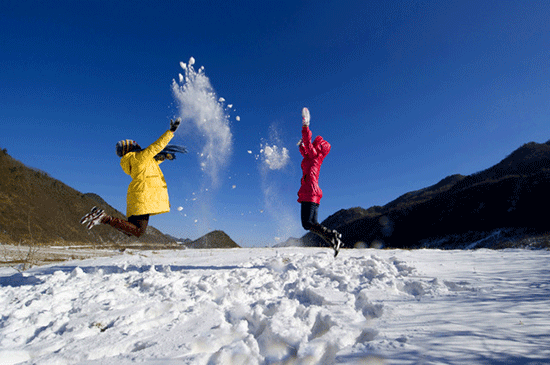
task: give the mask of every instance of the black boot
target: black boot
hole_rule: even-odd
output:
[[[332,246],[334,246],[336,237],[332,230],[330,230],[320,224],[316,224],[316,225],[311,226],[310,231],[316,234]]]
[[[342,235],[338,231],[329,229],[319,224],[316,224],[310,228],[310,231],[316,234],[325,240],[333,248],[335,252],[334,256],[336,257],[338,254],[340,249],[343,244],[341,240]]]

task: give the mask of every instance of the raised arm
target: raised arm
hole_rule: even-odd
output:
[[[302,113],[302,145],[305,156],[306,155],[313,158],[318,154],[317,150],[313,147],[311,139],[312,139],[312,133],[309,128],[310,122],[310,113],[308,108],[303,108]]]
[[[178,119],[170,121],[170,129],[163,134],[160,138],[148,147],[142,151],[142,156],[146,158],[151,158],[155,156],[164,149],[173,137],[175,132],[179,126],[181,121],[178,117]]]

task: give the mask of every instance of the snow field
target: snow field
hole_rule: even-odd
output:
[[[548,251],[401,251],[343,250],[335,261],[329,249],[284,248],[275,249],[190,250],[136,253],[40,267],[21,274],[0,270],[0,358],[3,364],[127,364],[136,362],[150,364],[338,364],[494,363],[511,359],[541,361],[550,358],[548,304],[548,271],[543,265],[550,257]]]

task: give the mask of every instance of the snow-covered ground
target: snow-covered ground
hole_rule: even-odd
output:
[[[330,250],[318,248],[281,248],[277,249],[198,250],[130,252],[120,255],[39,267],[20,274],[9,268],[0,268],[0,364],[55,364],[406,364],[550,364],[550,252],[523,250],[488,251],[388,250],[343,250],[335,260]]]

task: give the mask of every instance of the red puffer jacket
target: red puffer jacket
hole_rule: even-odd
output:
[[[311,202],[319,204],[323,194],[318,184],[320,169],[324,159],[330,151],[331,145],[320,136],[316,137],[313,143],[311,143],[312,134],[308,126],[304,126],[302,129],[302,142],[299,148],[303,158],[301,165],[303,176],[301,180],[301,187],[298,192],[298,202]]]

